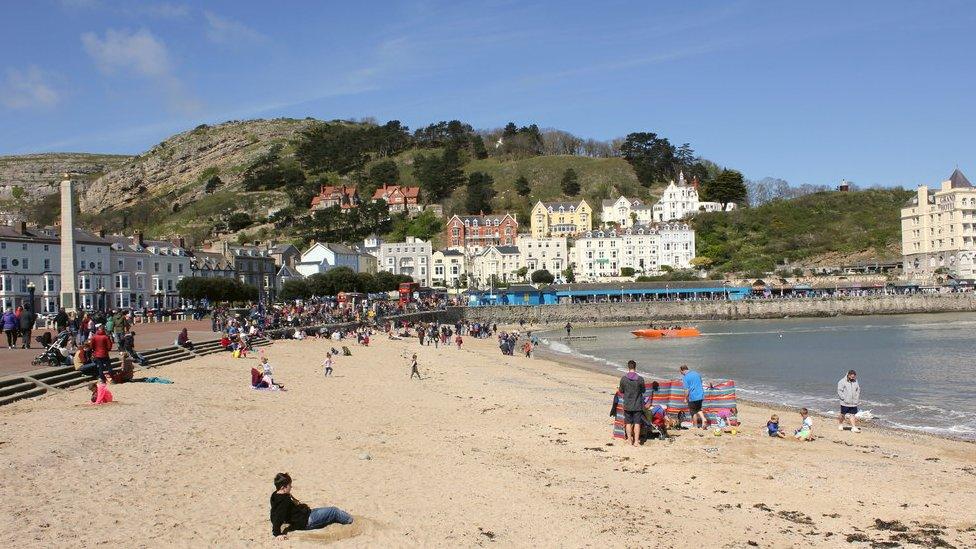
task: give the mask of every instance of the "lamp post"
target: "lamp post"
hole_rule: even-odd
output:
[[[105,313],[106,309],[106,290],[104,287],[100,287],[97,291],[99,295],[99,310]]]
[[[32,280],[27,283],[28,297],[28,310],[31,312],[35,312],[34,301],[36,287]]]

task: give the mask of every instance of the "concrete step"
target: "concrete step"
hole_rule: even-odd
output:
[[[50,384],[53,387],[66,390],[90,383],[96,378],[85,376],[79,373],[79,375],[75,377],[65,379],[56,383]]]
[[[37,379],[48,385],[55,386],[59,386],[60,383],[65,381],[77,379],[82,379],[86,381],[89,381],[95,378],[85,375],[78,371],[71,369],[72,370],[57,375],[40,378],[35,376],[35,379]]]
[[[25,378],[21,378],[13,380],[7,380],[15,383],[7,384],[0,388],[0,397],[6,397],[29,390],[37,386],[35,382]]]
[[[23,382],[26,379],[23,377],[11,377],[11,378],[0,380],[0,388],[4,388],[13,385],[17,385]]]
[[[46,393],[47,389],[44,387],[36,386],[35,388],[8,396],[6,397],[0,398],[0,405],[4,405],[12,403],[22,399],[40,396]]]
[[[62,375],[68,373],[76,372],[72,366],[61,366],[59,367],[46,369],[28,374],[36,380],[44,381],[53,377]]]

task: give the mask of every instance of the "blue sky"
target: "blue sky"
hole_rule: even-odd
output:
[[[962,0],[933,2],[576,2],[464,1],[380,2],[246,1],[0,0],[0,154],[53,151],[139,153],[170,135],[200,124],[234,119],[288,117],[399,119],[413,128],[433,121],[457,118],[482,128],[499,127],[510,121],[563,129],[584,137],[606,139],[637,131],[655,131],[676,143],[689,142],[702,156],[744,172],[748,178],[781,177],[793,183],[837,184],[843,177],[863,185],[914,185],[942,180],[957,166],[976,177],[976,79],[976,4]]]

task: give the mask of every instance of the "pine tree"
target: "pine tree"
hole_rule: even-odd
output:
[[[572,168],[568,168],[564,173],[561,182],[561,188],[564,194],[568,196],[574,196],[578,195],[581,189],[576,172]]]
[[[524,175],[520,175],[516,180],[514,184],[515,189],[520,196],[528,196],[531,192],[531,188],[528,180]]]
[[[496,193],[493,187],[493,179],[490,175],[480,172],[474,172],[469,177],[467,185],[467,195],[465,203],[466,210],[469,214],[492,213],[492,208],[491,200]]]

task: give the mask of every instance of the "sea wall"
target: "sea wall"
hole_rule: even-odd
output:
[[[503,306],[464,308],[457,311],[466,319],[473,322],[517,323],[522,320],[534,324],[591,323],[625,323],[655,321],[758,319],[793,317],[819,317],[849,315],[899,314],[945,312],[976,312],[976,292],[949,294],[932,294],[790,299],[768,299],[733,301],[651,301],[639,302],[568,304],[533,306]]]

